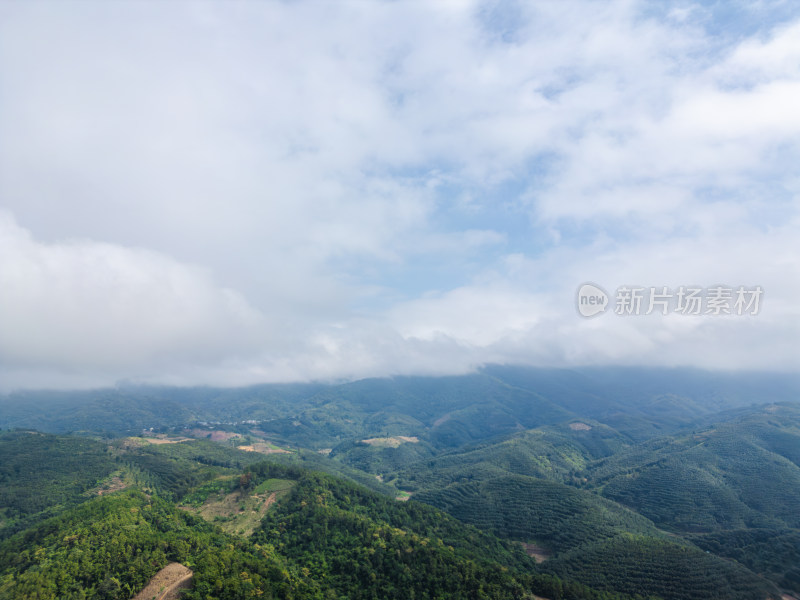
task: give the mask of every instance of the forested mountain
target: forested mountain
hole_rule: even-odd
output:
[[[25,429],[0,434],[0,598],[130,598],[161,566],[177,561],[195,571],[187,598],[533,598],[563,598],[760,599],[800,593],[800,415],[798,377],[755,374],[716,374],[687,370],[612,369],[548,370],[488,367],[478,374],[458,377],[373,379],[337,385],[272,385],[238,389],[125,388],[87,392],[25,392],[0,398],[0,421],[5,428],[34,424],[47,432]]]
[[[265,598],[532,598],[535,593],[555,598],[622,599],[624,595],[601,593],[538,571],[519,547],[462,524],[435,509],[419,503],[400,503],[353,483],[296,467],[258,462],[231,479],[226,466],[210,472],[205,465],[195,464],[193,477],[218,482],[224,494],[237,500],[227,516],[215,515],[209,524],[166,498],[185,488],[181,482],[166,481],[160,495],[152,488],[133,484],[106,495],[88,494],[83,499],[0,543],[0,599],[38,598],[51,599],[128,598],[143,587],[149,578],[169,562],[177,561],[194,570],[193,587],[183,596],[190,599]],[[239,503],[272,490],[277,480],[285,482],[282,496],[251,535],[245,538],[225,534],[216,523],[239,516]],[[71,438],[50,438],[50,452],[63,455]],[[0,447],[19,444],[17,434],[2,436]],[[109,467],[126,462],[124,449],[108,461]],[[23,438],[32,447],[42,441],[32,433]],[[5,480],[21,489],[26,483],[10,475]],[[184,501],[198,503],[195,491],[188,490]],[[155,481],[165,469],[158,473],[141,470]],[[164,458],[163,463],[185,461]]]
[[[699,556],[699,548],[767,575],[782,587],[798,591],[800,492],[800,405],[772,404],[725,413],[721,423],[636,443],[612,429],[589,419],[534,429],[451,452],[401,468],[395,475],[397,483],[415,491],[415,499],[435,505],[460,519],[504,537],[535,544],[549,556],[548,569],[601,587],[605,584],[579,565],[594,565],[599,572],[608,568],[597,561],[614,555],[616,568],[628,572],[667,560],[682,573],[693,573],[698,563],[712,569],[709,555]],[[632,540],[627,534],[636,535],[636,553],[626,549]],[[649,590],[664,597],[665,592],[655,587]],[[742,574],[731,573],[732,580],[741,580]],[[625,565],[626,557],[640,566]],[[775,538],[778,549],[766,540]],[[665,573],[653,578],[664,582]]]
[[[736,421],[673,437],[656,439],[616,454],[593,467],[590,484],[601,491],[603,495],[633,508],[663,527],[682,532],[702,532],[744,527],[800,527],[800,407],[771,405]]]
[[[416,436],[441,450],[547,424],[559,424],[571,418],[592,419],[604,423],[631,440],[640,441],[717,419],[721,412],[754,405],[796,401],[800,396],[800,376],[792,374],[731,373],[678,369],[615,368],[543,369],[488,366],[477,374],[447,377],[401,377],[363,380],[341,384],[274,384],[230,389],[127,386],[111,389],[73,392],[29,391],[0,395],[0,428],[28,428],[51,433],[87,432],[114,435],[136,435],[146,428],[161,430],[199,422],[236,423],[255,420],[263,430],[278,439],[309,449],[329,448],[356,439],[393,436]]]

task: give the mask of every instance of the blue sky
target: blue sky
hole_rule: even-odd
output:
[[[0,379],[3,388],[111,385],[118,381],[224,385],[417,373],[461,373],[491,362],[557,366],[596,364],[690,365],[719,369],[798,369],[800,276],[800,9],[793,2],[440,2],[12,2],[0,4]],[[612,310],[587,320],[576,311],[576,291],[590,281],[612,293],[621,286],[762,286],[763,299],[758,315],[616,315]]]

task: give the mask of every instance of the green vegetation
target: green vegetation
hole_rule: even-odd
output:
[[[768,594],[777,594],[777,588],[745,568],[704,552],[679,539],[670,540],[643,517],[592,493],[553,482],[509,475],[505,477],[451,485],[443,490],[418,493],[415,498],[441,508],[459,519],[501,536],[535,544],[553,556],[542,565],[547,571],[592,587],[636,594],[658,596],[666,600],[723,598],[727,599],[766,598]]]
[[[604,495],[636,510],[662,527],[678,532],[696,533],[747,527],[763,528],[800,527],[800,465],[773,450],[780,450],[792,458],[796,448],[800,448],[800,412],[797,408],[771,406],[736,422],[723,424],[689,435],[652,441],[615,455],[593,468],[590,477],[593,483]]]
[[[288,491],[294,485],[293,481],[282,479],[272,478],[261,483],[255,488],[254,493],[258,494]]]
[[[264,460],[264,455],[236,450],[232,447],[212,442],[206,439],[199,439],[191,442],[176,444],[148,445],[138,450],[141,452],[153,456],[157,456],[176,461],[184,461],[184,464],[194,463],[240,471],[250,465]]]
[[[24,427],[55,433],[84,432],[113,435],[139,435],[143,429],[168,430],[202,422],[225,423],[224,428],[246,434],[256,426],[279,443],[316,450],[371,437],[416,436],[440,451],[543,425],[564,423],[572,419],[589,419],[608,425],[630,441],[641,441],[699,425],[722,411],[734,411],[753,404],[795,402],[800,398],[800,378],[795,375],[744,373],[712,373],[688,369],[603,368],[553,369],[489,366],[477,374],[454,377],[401,377],[365,380],[330,386],[315,384],[267,385],[227,389],[211,388],[129,387],[81,392],[23,392],[0,396],[0,428]]]
[[[550,554],[553,566],[570,554],[573,566],[582,561],[592,564],[594,548],[630,533],[647,542],[636,551],[642,556],[663,551],[664,536],[656,527],[673,532],[672,543],[690,548],[695,544],[723,558],[732,558],[785,589],[800,592],[795,564],[800,563],[800,548],[791,542],[800,522],[800,468],[797,464],[800,445],[800,410],[794,405],[772,405],[724,415],[722,424],[634,444],[610,428],[589,419],[522,432],[499,440],[470,446],[406,466],[395,475],[396,485],[414,492],[414,499],[439,507],[459,519],[506,538],[536,544]],[[762,542],[740,543],[735,552],[714,541],[726,530],[746,531],[783,530],[779,553]],[[584,570],[569,568],[568,576],[593,586],[600,585]],[[661,595],[660,588],[640,586],[635,589]]]
[[[237,477],[220,477],[201,486],[185,497],[181,504],[206,520],[217,524],[227,533],[247,537],[251,535],[274,502],[286,495],[295,484],[292,480],[272,478],[255,485],[252,472],[247,471]]]
[[[693,547],[673,543],[668,541],[626,534],[573,552],[547,563],[548,570],[565,578],[576,579],[595,588],[613,590],[629,594],[651,594],[667,600],[763,600],[768,597],[779,598],[779,590],[773,585],[736,563],[724,560]]]
[[[189,422],[195,418],[193,412],[173,399],[165,397],[154,390],[146,389],[127,391],[111,389],[83,392],[23,392],[0,398],[0,428],[28,428],[60,434],[86,432],[110,436],[137,434],[148,427],[167,428]]]
[[[349,482],[295,468],[259,462],[236,479],[224,479],[221,491],[234,480],[239,487],[284,493],[284,499],[268,512],[261,526],[248,541],[229,536],[212,523],[206,523],[165,500],[130,489],[86,501],[0,543],[0,600],[27,598],[68,600],[127,599],[144,587],[150,577],[171,561],[183,563],[194,571],[193,586],[183,597],[192,600],[274,598],[322,600],[328,598],[531,598],[534,592],[556,599],[623,600],[617,593],[596,592],[579,584],[565,582],[550,574],[533,573],[529,559],[516,547],[460,523],[430,507],[415,503],[399,503]]]
[[[800,531],[785,529],[774,530],[766,529],[747,529],[743,530],[721,531],[716,533],[693,536],[689,537],[697,546],[714,554],[737,561],[754,572],[763,574],[783,588],[794,590],[800,590]]]
[[[186,495],[181,500],[181,505],[198,508],[204,504],[212,496],[226,495],[234,491],[238,485],[238,478],[234,475],[228,476],[220,476],[212,480],[201,485]]]
[[[194,589],[183,597],[188,599],[235,598],[292,598],[291,589],[303,590],[305,586],[292,578],[282,563],[267,550],[242,543],[221,533],[215,528],[155,497],[150,498],[138,491],[129,490],[89,501],[0,544],[0,600],[35,598],[42,600],[127,599],[144,586],[152,575],[169,562],[180,562],[195,570]]]
[[[352,467],[368,473],[385,473],[393,471],[411,463],[434,456],[435,450],[428,444],[424,442],[408,443],[391,443],[395,438],[377,438],[381,440],[390,440],[367,443],[360,440],[345,442],[334,448],[330,456]]]
[[[615,598],[617,594],[603,595],[578,584],[566,583],[545,574],[532,574],[533,565],[517,546],[506,544],[476,529],[463,525],[430,507],[413,502],[398,503],[358,486],[320,474],[307,473],[301,476],[287,498],[267,514],[260,529],[252,537],[259,544],[273,543],[276,550],[295,564],[300,564],[313,580],[326,582],[337,597],[402,599],[409,598],[530,598],[531,591],[552,598]],[[275,465],[261,464],[250,469],[259,478],[272,478],[280,472]]]
[[[87,493],[118,468],[106,444],[87,439],[74,437],[62,437],[34,432],[19,431],[0,433],[0,539],[39,519],[84,501]]]
[[[606,426],[590,420],[584,420],[558,426],[551,426],[520,432],[503,439],[490,441],[442,454],[430,460],[406,465],[397,472],[397,485],[411,490],[420,489],[441,489],[453,483],[476,480],[478,472],[481,479],[513,474],[573,483],[581,483],[584,472],[594,460],[607,456],[628,446],[623,436]],[[579,424],[583,428],[575,429],[570,428]]]
[[[191,442],[176,444],[169,444],[147,447],[146,452],[172,459],[177,459],[240,471],[251,465],[267,460],[265,455],[254,452],[244,452],[231,447],[205,440],[196,440]],[[353,481],[388,496],[396,494],[395,488],[383,484],[373,476],[313,451],[299,449],[289,454],[271,454],[267,457],[270,462],[291,466],[298,466],[305,469],[318,470]]]
[[[781,590],[800,594],[800,406],[785,401],[800,397],[799,378],[707,374],[685,370],[585,369],[570,371],[491,367],[476,375],[440,378],[406,377],[367,380],[339,385],[258,386],[236,390],[131,388],[80,393],[29,393],[0,397],[0,426],[36,424],[52,431],[80,431],[85,438],[20,431],[0,433],[0,598],[127,598],[168,561],[181,561],[197,573],[189,598],[452,598],[606,598],[659,596],[662,600],[778,598]],[[140,435],[150,429],[162,433],[160,443],[112,435]],[[752,398],[771,403],[747,407]],[[283,447],[292,452],[263,454]]]
[[[594,494],[557,483],[521,476],[511,475],[493,479],[455,484],[441,490],[420,492],[413,498],[437,507],[465,522],[507,538],[540,544],[553,553],[562,553],[586,544],[609,539],[625,532],[630,532],[658,537],[662,535],[650,521],[635,513]]]

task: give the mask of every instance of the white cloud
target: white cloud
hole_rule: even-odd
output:
[[[150,374],[161,365],[189,362],[213,363],[233,353],[254,348],[269,332],[266,320],[239,295],[231,290],[217,287],[205,271],[151,251],[83,240],[46,244],[38,242],[6,213],[0,213],[0,286],[5,292],[0,297],[0,360],[5,368],[50,368],[80,371],[109,370],[119,376],[129,372]]]
[[[757,34],[714,36],[712,11],[678,5],[662,20],[647,16],[653,5],[631,1],[498,4],[477,2],[172,4],[39,2],[4,5],[0,22],[0,202],[4,208],[0,354],[20,385],[36,385],[50,369],[87,382],[129,377],[151,380],[237,382],[409,372],[460,371],[491,360],[556,364],[601,361],[725,365],[773,364],[796,369],[791,347],[798,261],[798,177],[799,24],[786,18],[770,29],[767,5]],[[589,279],[605,285],[763,284],[766,312],[750,321],[579,320],[571,303],[576,286]]]

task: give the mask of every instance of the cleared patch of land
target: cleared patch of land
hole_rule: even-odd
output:
[[[210,440],[213,442],[227,442],[230,438],[245,437],[240,433],[234,433],[230,431],[223,431],[220,429],[209,430],[211,429],[200,429],[196,428],[194,429],[185,429],[183,432],[195,438]]]
[[[144,437],[143,439],[151,444],[170,444],[181,443],[185,442],[192,441],[192,438],[184,437],[170,437],[159,435],[154,437]]]
[[[435,428],[441,425],[451,419],[451,414],[447,413],[433,422],[432,427]]]
[[[143,438],[139,437],[128,437],[121,440],[120,444],[123,449],[128,450],[143,447],[149,443]]]
[[[574,423],[570,423],[569,425],[570,429],[574,430],[575,431],[587,431],[592,429],[593,428],[589,425],[585,423],[580,422],[576,422]]]
[[[393,437],[373,438],[361,440],[361,442],[376,447],[387,447],[396,448],[405,443],[418,443],[419,441],[418,437],[412,436],[391,436]]]
[[[244,496],[237,491],[217,499],[210,499],[201,507],[195,511],[206,520],[218,524],[226,533],[247,537],[251,535],[269,508],[277,499],[277,492]]]
[[[543,547],[535,544],[522,542],[523,548],[528,556],[534,558],[537,563],[543,562],[548,559],[551,555],[550,551]]]
[[[280,454],[291,453],[291,451],[284,449],[267,442],[256,442],[249,445],[238,446],[237,449],[249,452],[256,452],[264,454]]]
[[[177,600],[182,590],[190,586],[193,571],[180,563],[170,563],[153,576],[143,590],[134,596],[132,600]]]
[[[223,442],[233,438],[238,438],[243,437],[242,434],[220,430],[209,430],[196,428],[187,431],[188,434],[197,438],[204,438],[216,442]]]
[[[117,475],[111,477],[108,481],[103,483],[97,491],[97,495],[103,495],[108,494],[125,489],[130,485],[122,480],[124,479]]]
[[[229,493],[220,492],[210,495],[200,507],[180,507],[186,510],[194,512],[206,520],[217,524],[228,533],[245,537],[250,536],[256,528],[270,507],[293,487],[295,482],[287,480],[270,479],[258,485],[250,494],[240,489]]]

